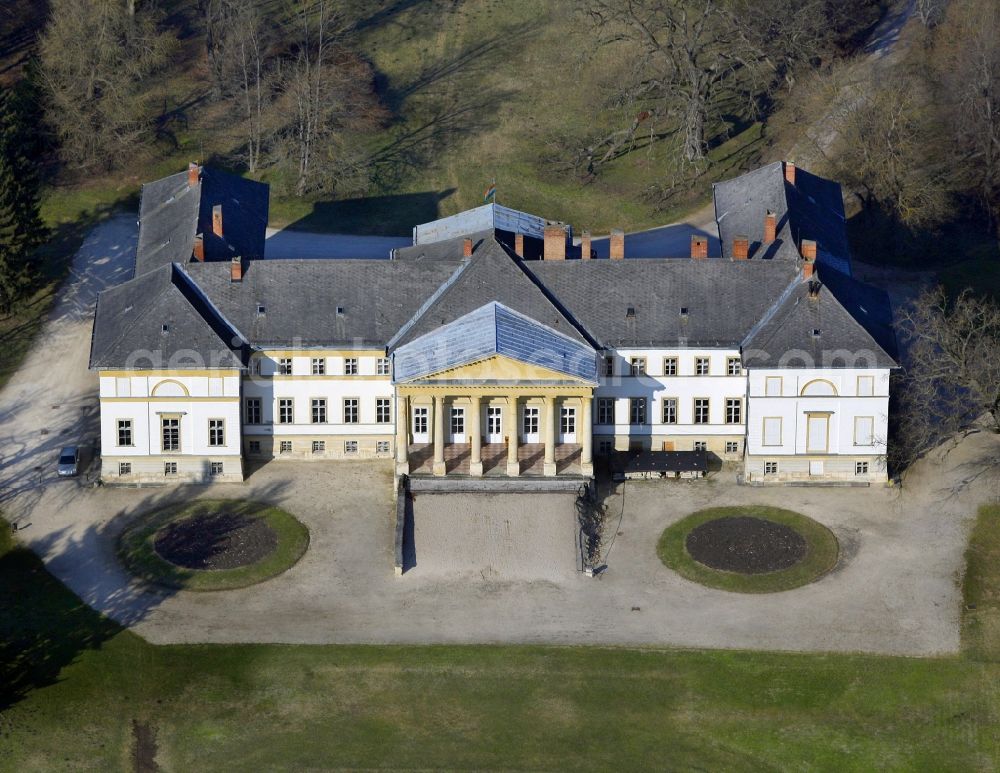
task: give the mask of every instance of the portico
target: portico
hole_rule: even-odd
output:
[[[398,474],[462,474],[477,477],[485,475],[504,475],[514,477],[522,475],[592,475],[592,386],[509,387],[501,392],[495,385],[466,385],[463,391],[442,387],[398,385],[396,397],[396,465]]]

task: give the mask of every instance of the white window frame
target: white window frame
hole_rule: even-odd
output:
[[[645,357],[632,357],[630,360],[630,374],[634,377],[647,375],[647,362]]]
[[[343,423],[348,424],[356,424],[360,423],[360,399],[356,397],[345,397],[342,404],[343,410]]]
[[[392,419],[391,398],[376,398],[376,410],[375,419],[377,424],[386,424],[391,423]]]
[[[727,357],[727,376],[742,376],[742,371],[741,358],[737,356],[738,357]]]
[[[678,358],[674,356],[663,358],[663,376],[678,376]]]
[[[262,423],[262,400],[258,397],[247,397],[244,403],[244,415],[246,424],[256,425]],[[255,418],[251,410],[252,405],[256,414]]]
[[[277,375],[293,375],[293,358],[279,358],[277,364]]]
[[[122,447],[134,447],[133,419],[117,419],[117,446]],[[123,433],[126,433],[127,442],[122,443]]]
[[[326,398],[310,398],[310,415],[311,423],[316,424],[324,424],[328,423],[328,403]]]
[[[376,375],[383,376],[389,376],[391,370],[389,358],[378,358],[376,361]]]
[[[678,398],[674,397],[665,397],[661,399],[661,424],[678,424]],[[672,418],[668,417],[668,406],[672,414]]]
[[[359,367],[358,358],[354,357],[344,357],[344,375],[353,376],[359,374]]]
[[[344,455],[356,455],[359,449],[358,440],[346,440],[344,443]]]
[[[132,475],[132,467],[131,462],[119,462],[119,476]]]
[[[702,425],[711,424],[711,398],[702,396],[692,398],[692,423]],[[699,411],[704,408],[704,414],[702,419]],[[703,406],[698,405],[703,402]]]
[[[596,424],[601,425],[614,425],[615,421],[615,399],[608,397],[601,397],[597,399],[597,409],[595,413]]]
[[[699,376],[708,376],[711,372],[711,357],[695,357],[694,362],[694,375]],[[705,372],[701,372],[703,368]]]
[[[319,357],[321,358],[311,358],[311,375],[317,376],[326,375],[326,358]]]
[[[225,420],[221,418],[210,418],[208,421],[208,429],[209,447],[223,447],[226,445],[225,438],[226,433],[225,428]]]
[[[644,426],[648,424],[649,417],[648,410],[648,400],[644,397],[633,397],[629,399],[629,424],[632,426]]]
[[[278,424],[295,424],[294,405],[294,398],[278,398],[277,402],[278,410]],[[287,410],[287,420],[286,417],[286,408]]]
[[[725,400],[725,424],[736,425],[743,423],[743,402],[742,398],[727,397]],[[733,414],[735,408],[735,418],[733,418]]]

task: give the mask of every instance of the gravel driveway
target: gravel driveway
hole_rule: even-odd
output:
[[[612,540],[604,573],[592,580],[569,570],[564,535],[572,536],[572,498],[555,495],[422,496],[417,504],[417,568],[399,578],[393,576],[393,515],[390,462],[273,462],[251,472],[246,483],[135,489],[89,488],[82,481],[58,480],[52,472],[58,447],[96,435],[96,378],[86,371],[91,309],[96,290],[125,276],[134,246],[134,218],[124,216],[97,228],[76,258],[73,275],[36,349],[0,396],[3,509],[24,528],[18,534],[87,603],[121,621],[152,642],[237,642],[370,643],[521,642],[746,648],[811,651],[855,651],[923,655],[957,652],[961,576],[968,526],[978,504],[1000,494],[996,478],[981,474],[985,459],[1000,455],[996,436],[972,435],[957,449],[928,460],[912,473],[906,490],[822,488],[744,488],[721,478],[700,482],[632,482],[610,500]],[[114,558],[115,537],[132,517],[156,506],[197,497],[252,498],[281,505],[310,527],[311,546],[301,561],[287,573],[251,589],[203,594],[154,592],[130,580]],[[774,504],[801,512],[829,526],[842,542],[844,556],[836,570],[813,585],[780,594],[748,596],[707,589],[684,580],[661,565],[654,550],[662,528],[697,508],[744,503]],[[532,513],[533,528],[504,545],[482,541],[517,513]],[[476,566],[501,568],[476,577]],[[468,521],[478,513],[488,513],[487,522]]]

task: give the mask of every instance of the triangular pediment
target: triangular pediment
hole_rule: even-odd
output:
[[[425,376],[422,380],[435,381],[476,381],[499,382],[573,382],[583,384],[590,383],[584,379],[574,377],[556,370],[502,355],[497,355],[457,367],[449,368]]]

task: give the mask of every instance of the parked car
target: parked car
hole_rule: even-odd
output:
[[[59,457],[57,471],[59,476],[64,477],[69,477],[76,476],[79,470],[80,452],[78,446],[70,446],[62,449]]]

